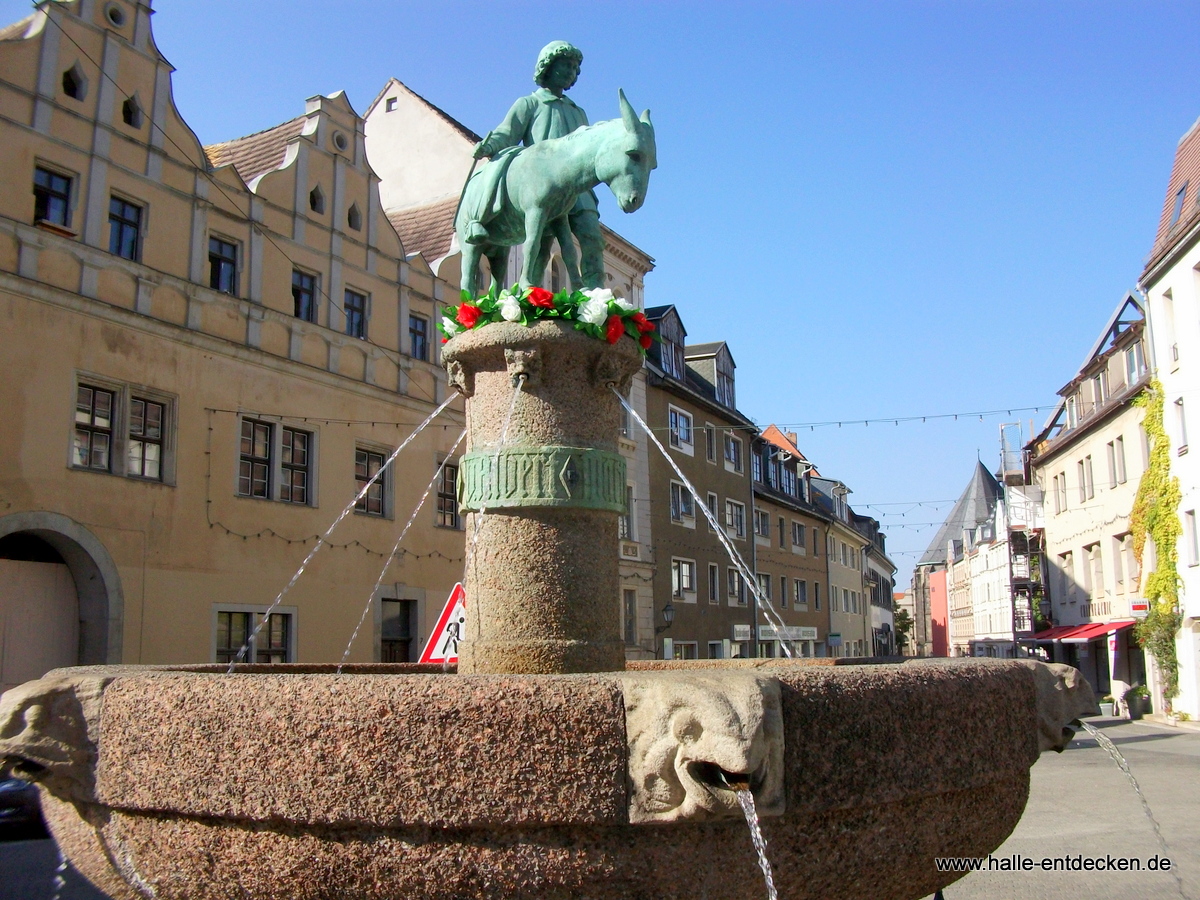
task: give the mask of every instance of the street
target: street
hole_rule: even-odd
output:
[[[1182,878],[1184,897],[1200,900],[1200,809],[1195,800],[1200,781],[1200,731],[1185,726],[1177,728],[1146,722],[1094,718],[1090,720],[1116,744],[1139,783],[1169,847],[1172,872],[1070,871],[980,871],[969,875],[944,890],[944,900],[1053,900],[1083,897],[1093,900],[1180,898],[1176,874]],[[1138,857],[1143,861],[1161,852],[1135,791],[1110,757],[1082,730],[1063,754],[1045,753],[1032,770],[1030,797],[1024,815],[1010,838],[992,854],[996,860],[1016,854],[1036,861],[1049,857]]]
[[[1124,754],[1168,843],[1171,872],[1025,871],[980,871],[967,876],[944,890],[945,900],[1071,900],[1085,895],[1090,900],[1180,898],[1178,875],[1186,898],[1200,900],[1200,812],[1195,799],[1200,780],[1200,730],[1113,719],[1092,719]],[[1082,732],[1063,754],[1045,753],[1032,770],[1031,794],[1024,816],[1011,837],[992,855],[997,860],[1018,855],[1035,861],[1057,857],[1138,857],[1144,862],[1161,852],[1136,794],[1121,771],[1091,737]],[[0,843],[0,900],[103,900],[103,896],[69,868],[64,888],[56,895],[54,880],[58,857],[52,840]]]

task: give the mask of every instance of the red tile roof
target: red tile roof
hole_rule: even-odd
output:
[[[208,146],[204,150],[211,164],[216,167],[232,164],[244,181],[248,183],[260,175],[278,169],[284,161],[287,145],[301,134],[307,116],[300,116],[272,128],[240,138]]]
[[[761,432],[762,438],[796,457],[801,461],[809,462],[790,437],[782,432],[776,425],[772,424]],[[815,476],[821,477],[814,465],[812,472]]]
[[[1153,248],[1147,261],[1145,271],[1149,270],[1167,255],[1181,236],[1189,232],[1191,228],[1200,218],[1200,121],[1199,119],[1179,141]],[[1181,188],[1186,188],[1181,209],[1177,219],[1172,223],[1177,196]]]
[[[406,254],[420,253],[429,264],[449,254],[453,235],[453,217],[459,200],[456,195],[432,203],[388,211],[387,217],[399,235]]]

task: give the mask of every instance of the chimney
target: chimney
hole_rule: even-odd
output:
[[[796,432],[787,432],[786,435],[787,439],[795,446],[798,446],[798,436]]]

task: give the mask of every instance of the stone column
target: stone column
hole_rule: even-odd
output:
[[[570,323],[542,321],[530,327],[502,322],[459,334],[443,347],[443,357],[451,382],[465,397],[469,447],[460,467],[459,496],[465,516],[468,554],[479,523],[478,539],[464,579],[467,602],[466,636],[459,646],[459,673],[558,673],[623,670],[624,646],[620,633],[617,519],[625,505],[625,464],[617,449],[621,405],[608,387],[612,383],[627,397],[633,375],[642,365],[636,343],[624,336],[613,346],[575,330]],[[523,379],[503,448],[497,448],[516,382]]]

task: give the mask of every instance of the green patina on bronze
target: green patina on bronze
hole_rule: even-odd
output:
[[[458,492],[461,507],[467,511],[528,507],[554,507],[604,510],[619,513],[625,512],[626,464],[621,454],[596,449],[560,446],[506,448],[501,451],[477,451],[464,455],[459,473]]]

